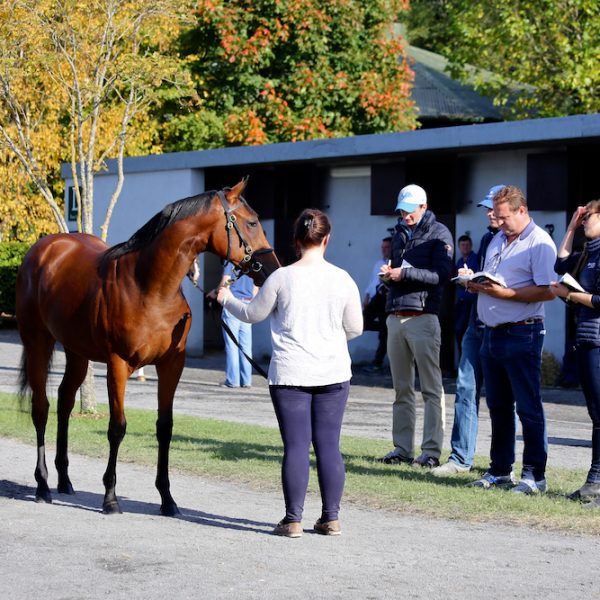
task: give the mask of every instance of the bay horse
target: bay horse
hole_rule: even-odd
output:
[[[49,409],[46,388],[49,366],[56,341],[64,347],[66,364],[64,376],[58,390],[56,459],[59,493],[74,494],[68,471],[68,425],[76,394],[86,375],[89,361],[106,362],[110,418],[108,427],[109,457],[103,480],[105,491],[102,509],[107,514],[122,512],[115,492],[117,453],[126,431],[124,396],[127,379],[140,366],[155,364],[158,377],[158,415],[156,426],[158,449],[156,485],[161,497],[161,514],[174,517],[179,512],[170,492],[168,464],[173,422],[173,398],[184,366],[186,341],[191,323],[191,310],[182,293],[181,283],[200,252],[210,251],[233,263],[259,286],[280,265],[266,238],[257,216],[241,195],[248,180],[243,180],[232,188],[208,192],[171,203],[153,217],[126,241],[110,248],[97,237],[82,233],[49,235],[35,243],[24,258],[18,274],[16,288],[16,315],[23,348],[20,376],[21,396],[29,386],[31,393],[31,413],[37,436],[36,502],[52,502],[45,457],[45,431]]]

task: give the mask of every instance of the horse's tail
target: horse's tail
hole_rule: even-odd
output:
[[[27,362],[28,364],[27,353],[23,347],[21,357],[18,378],[18,393],[19,401],[22,407],[26,402],[29,396],[28,392],[29,388],[29,383],[27,373]]]

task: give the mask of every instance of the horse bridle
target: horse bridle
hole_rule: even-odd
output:
[[[265,267],[257,258],[258,256],[274,252],[274,248],[265,248],[254,251],[250,245],[245,239],[238,224],[234,211],[239,208],[239,203],[231,207],[223,191],[216,192],[222,204],[226,220],[227,242],[227,250],[226,261],[231,263],[232,231],[233,228],[239,237],[240,244],[244,249],[245,254],[239,265],[235,265],[236,279],[243,275],[247,275],[252,272],[258,272]],[[245,200],[240,196],[241,201],[245,204]]]

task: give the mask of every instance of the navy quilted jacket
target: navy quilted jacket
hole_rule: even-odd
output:
[[[403,278],[398,282],[390,282],[386,308],[387,313],[398,310],[415,310],[439,315],[442,296],[443,287],[450,279],[452,272],[453,239],[447,227],[437,221],[433,212],[427,210],[418,224],[412,232],[399,218],[392,240],[392,267],[398,267],[406,260],[412,267],[403,270]]]
[[[575,304],[575,312],[577,321],[576,334],[576,344],[581,345],[592,346],[596,347],[600,346],[600,237],[587,243],[587,256],[577,277],[580,284],[588,293],[592,294],[592,303],[595,308],[590,308],[581,304]],[[557,258],[555,265],[555,271],[561,275],[576,268],[582,252],[576,252],[563,259]]]

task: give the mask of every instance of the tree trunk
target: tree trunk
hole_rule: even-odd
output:
[[[89,413],[93,414],[97,412],[97,407],[95,386],[93,368],[93,362],[88,362],[88,371],[80,389],[81,413]]]

